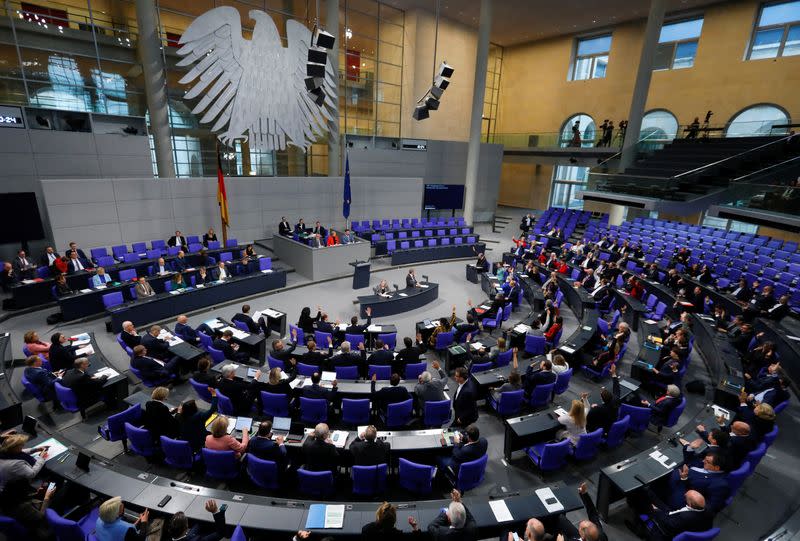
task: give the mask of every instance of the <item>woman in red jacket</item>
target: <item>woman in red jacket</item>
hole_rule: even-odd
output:
[[[550,327],[544,334],[544,336],[547,342],[553,343],[556,335],[562,330],[563,324],[563,320],[562,316],[556,316],[554,323]]]
[[[336,232],[332,230],[331,230],[328,237],[327,242],[327,246],[332,246],[340,244],[340,241],[338,236]]]
[[[629,290],[629,294],[640,301],[644,293],[644,289],[637,278],[633,276],[628,280]]]

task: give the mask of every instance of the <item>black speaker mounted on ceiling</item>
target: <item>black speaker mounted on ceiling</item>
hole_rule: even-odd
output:
[[[430,117],[430,111],[438,110],[444,91],[450,84],[450,77],[454,72],[454,68],[444,61],[440,65],[437,73],[431,86],[425,94],[419,101],[412,116],[416,120],[423,120]]]

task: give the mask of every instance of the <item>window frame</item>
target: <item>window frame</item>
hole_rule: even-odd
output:
[[[695,16],[668,21],[662,24],[661,30],[663,31],[664,26],[689,22],[693,21],[702,20],[700,35],[693,38],[687,38],[676,40],[672,40],[658,43],[656,47],[660,47],[663,45],[668,45],[672,46],[672,50],[669,67],[659,68],[654,68],[653,71],[667,71],[679,69],[689,69],[694,67],[694,62],[697,55],[697,49],[695,52],[691,66],[679,67],[675,67],[675,61],[678,47],[682,44],[689,43],[696,43],[699,50],[699,42],[702,35],[702,26],[704,26],[704,15],[698,15],[700,16]]]
[[[765,8],[786,3],[790,3],[794,0],[780,0],[782,1],[763,2],[757,11],[752,30],[745,54],[745,60],[750,61],[767,60],[772,59],[783,58],[783,54],[787,40],[789,31],[795,26],[800,27],[800,19],[780,24],[775,24],[763,26],[759,26],[759,22],[763,14]],[[754,43],[758,33],[764,31],[775,30],[782,29],[783,31],[776,55],[773,57],[752,58]],[[790,55],[794,57],[799,55]]]
[[[597,79],[605,79],[607,74],[607,68],[610,61],[610,54],[613,43],[613,30],[606,32],[595,34],[574,37],[572,56],[572,61],[569,68],[568,77],[568,81],[585,81]],[[605,37],[610,38],[610,43],[607,51],[600,53],[595,53],[583,55],[578,54],[579,47],[581,42]],[[590,59],[590,77],[580,79],[576,78],[576,72],[579,62],[584,59]],[[597,60],[599,57],[604,57],[608,58],[603,77],[595,77],[591,75],[596,72]]]

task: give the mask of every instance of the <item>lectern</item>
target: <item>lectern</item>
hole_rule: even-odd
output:
[[[369,261],[356,261],[349,264],[354,267],[353,280],[353,289],[361,289],[369,286],[371,265]]]

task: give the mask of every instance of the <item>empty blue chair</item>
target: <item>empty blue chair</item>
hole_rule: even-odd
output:
[[[788,407],[789,401],[790,400],[785,400],[777,405],[774,409],[774,412],[776,415],[779,414]]]
[[[202,456],[206,469],[206,476],[214,479],[227,480],[235,479],[239,473],[239,464],[236,458],[236,453],[231,450],[222,451],[202,448]]]
[[[750,473],[750,464],[746,461],[744,461],[739,468],[728,473],[727,477],[730,494],[726,500],[725,507],[731,504],[738,491]]]
[[[363,496],[371,496],[377,494],[381,494],[386,491],[387,477],[387,464],[381,464],[373,466],[353,466],[351,471],[352,479],[352,493]]]
[[[512,416],[518,414],[521,410],[524,399],[524,390],[519,390],[517,391],[509,391],[501,393],[500,394],[499,400],[495,400],[493,395],[490,393],[487,400],[490,407],[503,417]]]
[[[83,413],[80,407],[79,408],[77,397],[73,391],[69,388],[62,386],[57,380],[54,384],[56,393],[56,397],[64,410],[72,412],[79,412]]]
[[[328,404],[326,399],[313,399],[302,397],[300,397],[300,418],[304,423],[314,425],[322,422],[326,422],[328,417]]]
[[[410,363],[406,365],[405,370],[405,379],[409,380],[418,378],[419,375],[427,369],[427,365],[424,361],[419,363]]]
[[[488,453],[478,459],[461,464],[455,479],[454,485],[462,494],[467,491],[477,487],[482,483],[485,477],[485,472],[488,461]]]
[[[320,331],[315,331],[314,335],[314,339],[316,343],[322,348],[328,348],[328,341],[329,337],[332,341],[333,336],[332,333],[328,333]]]
[[[446,399],[441,401],[426,401],[424,407],[423,423],[427,427],[441,427],[450,421],[451,415],[451,401]]]
[[[634,433],[640,434],[647,430],[650,421],[651,413],[650,408],[646,407],[633,406],[628,404],[623,404],[620,406],[619,415],[620,419],[627,415],[630,416],[629,430]]]
[[[372,378],[375,374],[378,380],[389,380],[391,376],[392,371],[392,367],[388,365],[368,365],[368,378]]]
[[[167,248],[166,242],[163,240],[158,239],[156,240],[152,240],[151,243],[151,248],[155,250],[160,250],[162,254],[166,252]]]
[[[574,370],[571,368],[561,373],[557,374],[557,377],[554,388],[554,394],[559,395],[563,394],[568,389],[571,378]]]
[[[137,254],[141,255],[145,254],[147,250],[146,245],[146,243],[142,242],[136,242],[138,243],[133,243],[131,247],[131,251]]]
[[[137,427],[128,422],[124,425],[130,449],[136,454],[147,457],[154,456],[157,452],[157,448],[154,443],[149,430]]]
[[[116,262],[112,256],[103,256],[97,259],[97,265],[100,266],[105,267],[109,267],[115,265]]]
[[[129,356],[129,357],[133,357],[133,350],[127,346],[121,337],[121,333],[116,334],[116,339],[118,343],[122,348]]]
[[[258,259],[259,265],[259,270],[261,271],[268,270],[272,269],[271,258],[269,257],[262,257]]]
[[[242,331],[249,333],[249,328],[245,322],[240,320],[236,320],[233,322],[236,328]]]
[[[90,249],[90,258],[96,261],[102,257],[108,257],[109,255],[105,247],[94,248]]]
[[[268,365],[269,369],[278,368],[280,368],[285,371],[285,363],[282,361],[273,357],[270,355],[268,355]]]
[[[440,244],[443,246],[450,245],[451,243],[451,239],[447,237],[443,237],[445,238],[442,238]]]
[[[717,537],[720,532],[720,528],[715,527],[703,532],[684,532],[673,538],[673,541],[709,541]]]
[[[38,278],[45,279],[49,277],[50,275],[49,267],[45,266],[41,266],[36,268],[36,277]]]
[[[598,381],[604,379],[610,375],[610,369],[616,363],[612,361],[605,364],[598,370],[587,365],[582,365],[581,368],[582,372],[593,380]]]
[[[98,426],[98,432],[105,440],[113,442],[116,441],[121,441],[124,449],[127,453],[127,438],[125,426],[126,423],[137,424],[141,417],[141,404],[135,404],[122,412],[109,416],[105,425]]]
[[[414,247],[417,248],[423,247],[423,241],[421,240],[415,240],[414,243]]]
[[[471,365],[470,370],[470,374],[483,372],[489,370],[493,368],[493,364],[491,361],[484,363],[475,363]]]
[[[452,330],[447,332],[441,332],[437,334],[434,349],[440,351],[445,349],[450,346],[453,342],[454,333]]]
[[[456,245],[460,245],[464,242],[462,237],[456,237],[454,240],[454,244]]]
[[[120,260],[124,258],[124,254],[128,253],[127,245],[118,245],[116,246],[112,246],[112,254],[115,259]]]
[[[287,395],[283,394],[272,393],[265,391],[260,391],[262,414],[271,417],[289,417],[289,401]]]
[[[232,252],[224,252],[219,254],[220,261],[227,262],[228,262],[232,261],[233,257]]]
[[[190,243],[188,246],[188,252],[191,253],[196,253],[203,249],[203,245],[199,243]]]
[[[752,451],[748,453],[746,457],[746,461],[750,464],[750,473],[753,473],[760,462],[766,454],[767,446],[762,442]]]
[[[235,238],[229,238],[225,243],[225,247],[227,248],[231,248],[239,246],[238,245],[238,240]]]
[[[351,350],[354,351],[358,350],[358,344],[365,344],[365,339],[363,334],[345,334],[345,341],[350,342],[351,346]],[[327,342],[324,343],[327,344]]]
[[[357,366],[335,366],[335,371],[337,379],[348,380],[353,380],[358,379],[359,375]]]
[[[77,522],[72,520],[61,517],[58,513],[51,509],[46,509],[46,520],[50,525],[58,541],[91,541],[95,538],[93,534],[99,514],[99,507],[94,507],[87,515],[83,517]]]
[[[778,429],[777,424],[770,432],[764,435],[763,442],[768,449],[772,445],[777,437],[778,433]]]
[[[489,329],[489,333],[491,336],[492,331],[497,328],[498,329],[502,327],[503,315],[503,310],[498,310],[495,318],[482,318],[482,325],[484,329]]]
[[[252,482],[256,485],[261,488],[272,490],[278,489],[279,477],[277,463],[273,461],[265,460],[259,458],[251,454],[246,454],[246,470]]]
[[[124,269],[119,272],[119,280],[123,282],[132,280],[137,278],[137,273],[135,269]]]
[[[546,406],[550,403],[555,385],[555,383],[551,383],[553,384],[538,385],[534,388],[529,401],[530,406],[535,409]]]
[[[7,539],[26,539],[29,535],[28,531],[18,522],[14,519],[10,517],[0,515],[0,533],[4,533]]]
[[[432,466],[415,463],[403,458],[399,458],[399,483],[401,487],[415,494],[429,494],[432,489],[432,482],[436,473],[436,468]]]
[[[145,253],[145,258],[149,260],[156,259],[157,259],[162,256],[161,255],[161,250],[151,249],[152,250],[147,250]]]
[[[545,443],[536,445],[525,450],[527,455],[531,460],[542,472],[558,470],[565,466],[567,458],[570,453],[570,440],[566,439],[556,443]]]
[[[210,393],[206,384],[200,383],[190,377],[189,381],[192,387],[195,391],[199,398],[203,400],[208,403],[212,402],[212,397]]]
[[[224,415],[232,416],[236,415],[232,402],[229,398],[219,391],[217,391],[218,407],[219,412]]]
[[[385,424],[387,428],[399,428],[404,427],[409,424],[412,418],[413,400],[411,398],[405,401],[391,404],[388,404],[385,419]]]
[[[298,482],[298,486],[301,493],[318,498],[323,498],[333,493],[334,483],[333,472],[329,471],[309,471],[301,468],[297,470]]]
[[[344,398],[342,401],[342,421],[348,425],[361,426],[369,424],[370,420],[370,399],[350,399]]]
[[[200,459],[200,455],[192,450],[191,446],[188,441],[173,439],[162,435],[160,438],[161,448],[164,454],[164,461],[169,465],[180,469],[189,470],[193,469]]]
[[[598,428],[598,429],[590,433],[580,435],[574,449],[573,454],[574,458],[578,460],[590,460],[596,457],[603,434],[603,428]]]
[[[313,365],[310,365],[298,362],[296,365],[297,373],[302,376],[311,377],[316,372],[320,372],[320,368]]]
[[[495,360],[495,367],[501,367],[509,365],[513,357],[513,352],[512,348],[507,350],[499,353]]]
[[[141,258],[138,253],[126,253],[124,254],[123,255],[123,262],[126,263],[133,263],[137,262],[141,260]]]
[[[397,249],[397,245],[395,240],[389,240],[391,241],[387,241],[386,247],[387,251],[388,254],[392,254]],[[408,248],[408,242],[404,241],[402,243],[407,245],[402,249]],[[375,236],[379,236],[377,235],[372,235]]]
[[[213,364],[216,365],[224,361],[225,357],[224,352],[213,347],[214,346],[208,346],[207,350],[211,357]]]
[[[544,336],[539,336],[535,335],[527,334],[525,338],[525,344],[524,348],[525,352],[533,356],[542,355],[545,353],[545,340]]]
[[[120,305],[124,303],[122,292],[118,291],[102,295],[102,300],[105,308],[108,309]]]
[[[212,337],[208,335],[201,331],[198,331],[198,335],[200,339],[201,346],[207,351],[212,347],[213,342]]]
[[[613,423],[610,428],[607,435],[604,440],[604,443],[608,449],[619,447],[623,443],[629,427],[630,421],[630,416],[626,414],[623,418]]]
[[[668,428],[676,425],[687,404],[687,399],[683,396],[678,406],[675,407],[669,414],[667,418],[666,422],[663,426]]]
[[[221,242],[219,241],[209,241],[208,245],[208,249],[211,250],[217,250],[221,248]]]

